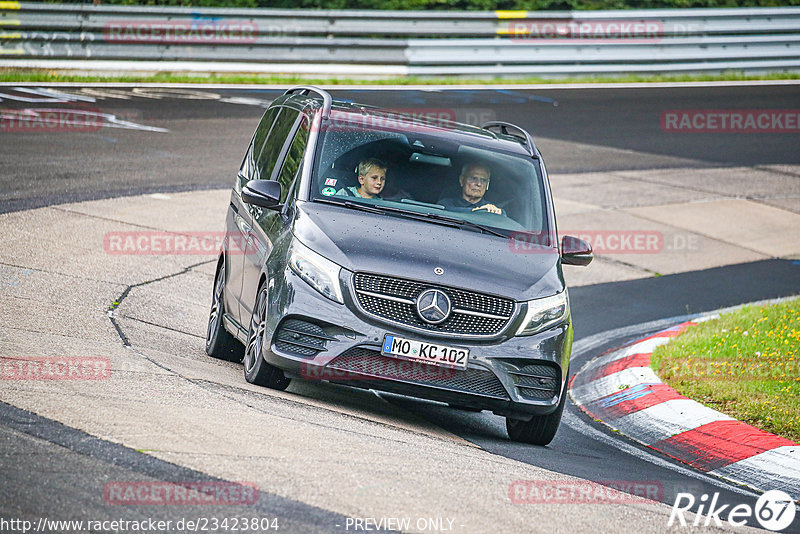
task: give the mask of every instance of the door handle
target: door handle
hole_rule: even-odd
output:
[[[239,229],[240,233],[246,238],[252,232],[252,227],[246,222],[244,218],[237,214],[235,220],[236,224]]]

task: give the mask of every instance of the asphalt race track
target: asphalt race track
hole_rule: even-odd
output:
[[[54,107],[92,110],[143,125],[168,128],[169,135],[145,134],[134,126],[109,128],[70,135],[47,135],[47,127],[0,133],[0,212],[82,200],[155,192],[228,187],[242,158],[243,150],[261,115],[259,107],[267,105],[280,92],[275,90],[225,90],[141,88],[117,91],[110,96],[94,97],[114,90],[86,89],[76,94],[91,97],[95,102],[74,101],[51,104],[49,97],[0,88],[1,110]],[[657,88],[642,89],[460,90],[391,91],[335,90],[335,97],[476,124],[492,120],[513,120],[533,134],[553,174],[609,170],[723,167],[742,165],[753,166],[798,162],[798,134],[720,135],[709,133],[673,135],[660,128],[661,113],[672,109],[790,109],[798,103],[797,85],[763,87]]]
[[[28,90],[0,86],[0,113],[29,108],[54,108],[90,111],[103,122],[103,128],[57,132],[44,126],[0,132],[0,214],[73,202],[147,194],[227,188],[233,179],[250,136],[264,109],[280,91],[248,88],[60,88]],[[735,167],[768,168],[800,183],[790,167],[800,165],[800,133],[729,134],[701,133],[680,136],[663,131],[660,117],[667,110],[795,109],[800,101],[800,85],[776,85],[640,88],[564,88],[456,90],[332,90],[333,97],[471,122],[508,119],[532,131],[553,175],[646,170],[726,169]],[[93,498],[107,480],[217,480],[210,476],[89,435],[0,402],[0,515],[57,516],[78,508],[85,517],[108,517],[108,508]],[[672,274],[585,285],[570,290],[575,332],[572,371],[604,351],[667,326],[687,315],[750,302],[800,294],[800,258],[771,259],[697,269],[689,265]],[[556,472],[595,481],[658,480],[668,487],[661,501],[671,505],[678,490],[720,494],[720,505],[754,501],[756,493],[695,472],[599,426],[570,404],[556,438],[548,447],[527,446],[508,441],[502,419],[484,413],[459,412],[437,404],[381,393],[388,402],[491,453]],[[282,518],[282,530],[308,532],[340,530],[345,516],[266,492],[258,502],[260,515]],[[125,511],[126,518],[140,517],[178,518],[194,511],[174,509]],[[799,515],[788,531],[800,531]]]

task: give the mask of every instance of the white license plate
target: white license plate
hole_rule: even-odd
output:
[[[461,369],[466,369],[470,350],[419,341],[386,334],[384,340],[381,353],[388,356],[417,361],[421,361],[436,365]]]

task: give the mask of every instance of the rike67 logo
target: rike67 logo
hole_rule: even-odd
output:
[[[782,490],[770,490],[760,496],[753,507],[748,504],[737,504],[731,508],[729,504],[719,505],[719,493],[714,493],[711,497],[704,493],[698,500],[690,493],[678,493],[674,502],[667,526],[671,527],[677,523],[683,527],[712,526],[723,527],[724,522],[721,518],[721,514],[727,513],[727,523],[733,527],[741,527],[747,525],[756,526],[752,520],[754,517],[760,527],[773,531],[780,531],[790,526],[794,520],[796,513],[796,505],[792,497]],[[690,522],[684,515],[696,505],[699,504],[694,520]]]

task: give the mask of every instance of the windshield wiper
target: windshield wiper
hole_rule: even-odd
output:
[[[397,214],[418,220],[432,220],[453,225],[460,228],[467,227],[507,239],[509,236],[495,230],[490,227],[466,220],[428,212],[422,213],[393,207],[383,206],[376,206],[364,204],[347,200],[343,201],[335,201],[324,199],[317,199],[317,201],[337,205],[342,205],[351,209],[355,209],[378,214],[383,214],[392,213]]]
[[[385,209],[380,207],[364,204],[347,200],[343,201],[333,201],[325,199],[317,199],[317,201],[329,204],[344,206],[348,208],[353,209],[379,214],[386,214]]]
[[[427,218],[448,222],[480,230],[483,232],[489,233],[499,237],[507,238],[509,236],[484,225],[467,220],[434,213],[427,212],[419,214]]]

